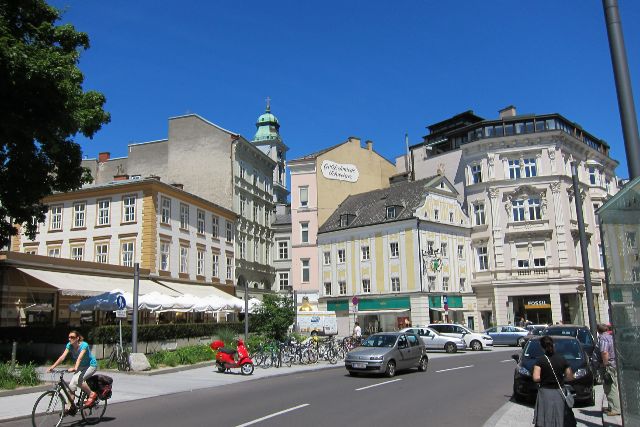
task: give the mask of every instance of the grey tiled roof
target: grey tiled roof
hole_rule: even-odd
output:
[[[442,176],[436,175],[422,180],[407,182],[402,182],[392,185],[388,188],[381,189],[359,194],[351,195],[344,200],[327,220],[319,229],[318,233],[323,233],[340,230],[408,219],[413,217],[414,211],[424,203],[426,192],[436,190],[435,186],[439,184],[441,180],[447,180]],[[386,220],[386,207],[394,205],[402,207],[394,220]],[[346,228],[340,226],[340,215],[356,215]]]
[[[290,224],[291,224],[291,215],[290,213],[288,214],[280,214],[276,215],[274,220],[273,225]]]

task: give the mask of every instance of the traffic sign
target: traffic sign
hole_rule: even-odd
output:
[[[115,311],[116,315],[116,318],[126,318],[127,316],[127,311],[126,309],[124,310],[117,310]]]
[[[119,310],[125,310],[126,308],[126,300],[124,296],[122,295],[118,295],[116,299],[116,304]]]
[[[354,296],[352,299],[352,304],[355,306],[357,306],[359,302],[359,300],[357,296]]]

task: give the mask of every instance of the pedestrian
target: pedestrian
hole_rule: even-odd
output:
[[[620,402],[616,364],[616,356],[614,344],[614,336],[610,334],[611,328],[606,325],[602,324],[597,327],[599,333],[598,342],[598,347],[601,355],[602,365],[604,369],[603,378],[603,388],[609,405],[608,410],[604,413],[608,416],[615,416],[620,415]]]
[[[539,340],[544,353],[538,357],[534,366],[532,376],[534,382],[539,383],[539,387],[535,407],[533,423],[537,427],[573,427],[577,425],[572,409],[568,406],[563,391],[564,381],[573,381],[574,377],[571,367],[562,355],[555,353],[553,339],[549,336],[544,336]]]
[[[73,367],[69,368],[67,372],[75,372],[69,384],[69,387],[74,393],[78,386],[86,393],[88,399],[84,401],[84,405],[89,407],[93,405],[98,397],[96,393],[91,390],[85,381],[95,373],[97,369],[97,362],[90,350],[89,346],[78,331],[73,330],[68,333],[68,342],[62,354],[46,371],[50,372],[66,359],[69,353],[75,362]]]
[[[361,328],[359,324],[360,323],[356,321],[353,330],[353,336],[356,338],[361,338],[362,334]]]

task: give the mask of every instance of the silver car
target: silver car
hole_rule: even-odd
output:
[[[454,353],[458,351],[464,351],[466,348],[466,342],[460,338],[453,337],[442,335],[430,328],[426,327],[412,327],[403,329],[399,332],[412,333],[418,335],[428,350],[443,350],[449,353]]]
[[[415,367],[422,372],[427,370],[428,362],[425,346],[417,335],[400,332],[375,333],[363,341],[361,346],[347,353],[345,360],[345,367],[352,376],[359,374],[372,373],[381,373],[393,378],[397,370],[411,369]]]

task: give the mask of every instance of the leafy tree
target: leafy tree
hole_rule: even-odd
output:
[[[34,237],[38,222],[44,221],[46,208],[40,200],[56,191],[64,192],[76,189],[91,179],[90,172],[81,166],[82,155],[80,146],[72,138],[79,133],[90,138],[105,124],[110,121],[110,115],[103,110],[105,98],[100,92],[82,90],[83,75],[77,66],[81,51],[90,47],[87,34],[76,31],[71,24],[55,25],[62,13],[42,0],[0,0],[0,247],[8,243],[10,236],[18,233],[13,224],[24,225],[27,236]]]
[[[282,340],[286,337],[289,326],[293,324],[294,320],[294,306],[291,297],[278,295],[265,294],[261,305],[257,308],[256,312],[250,315],[251,326],[254,331],[278,340]]]

